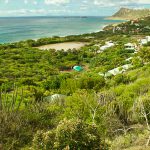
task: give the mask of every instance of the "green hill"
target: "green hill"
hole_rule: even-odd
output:
[[[150,42],[141,47],[138,40],[150,33],[148,28],[150,18],[146,17],[135,23],[131,21],[118,25],[116,32],[112,32],[113,28],[99,32],[77,36],[60,37],[46,38],[35,40],[19,41],[21,42],[0,45],[0,136],[0,149],[9,150],[101,150],[148,150],[150,147],[150,59]],[[36,47],[53,43],[67,42],[69,41],[84,41],[90,43],[78,49],[68,50],[69,51],[51,49],[45,50],[41,50]],[[134,49],[126,49],[124,45],[130,42],[140,47],[135,51]],[[111,76],[104,76],[110,71],[119,68],[119,74],[111,74]],[[83,71],[76,71],[72,69],[75,65],[83,67]],[[107,47],[104,51],[100,51],[101,47],[113,43],[115,44],[111,47]],[[127,70],[122,66],[131,65]],[[137,27],[141,30],[134,32]]]
[[[143,17],[136,20],[131,20],[123,23],[117,24],[113,24],[105,27],[104,30],[104,31],[114,34],[114,33],[116,34],[137,35],[149,35],[150,31],[150,16],[146,16],[148,17]]]
[[[122,8],[112,16],[108,19],[112,19],[123,20],[128,20],[135,19],[148,16],[150,15],[150,9],[132,9],[126,8]]]

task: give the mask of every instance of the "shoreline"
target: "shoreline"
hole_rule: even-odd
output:
[[[106,20],[114,20],[119,21],[117,20],[124,21],[130,21],[130,19],[117,17],[107,17]]]
[[[98,26],[100,27],[94,30],[96,31],[87,32],[79,34],[68,34],[59,36],[59,35],[46,36],[35,38],[19,39],[21,40],[12,41],[8,42],[10,41],[6,42],[0,42],[0,45],[6,44],[10,44],[17,43],[21,41],[26,42],[26,41],[31,39],[32,40],[37,41],[38,39],[49,38],[54,38],[52,37],[57,36],[61,38],[71,36],[81,36],[86,34],[90,34],[94,33],[103,32],[106,27],[110,25],[116,25],[117,23],[117,25],[121,23],[122,23],[124,22],[118,22],[114,23],[116,22],[112,23],[114,22],[111,23]],[[118,20],[107,17],[108,18],[103,19],[106,20],[113,20],[111,21],[115,20],[117,21],[120,20],[121,21],[121,19],[118,19]]]

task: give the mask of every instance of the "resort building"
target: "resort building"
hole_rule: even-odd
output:
[[[66,95],[58,94],[54,94],[49,96],[48,96],[44,98],[45,101],[51,103],[55,103],[62,104],[64,99],[66,98]]]
[[[144,45],[148,43],[149,41],[150,43],[150,36],[146,36],[145,38],[140,40],[140,45]]]
[[[150,42],[150,36],[146,36],[147,42]]]
[[[109,42],[105,42],[105,45],[100,47],[100,51],[103,51],[111,47],[115,46],[115,44],[111,41],[107,41]]]
[[[127,64],[125,65],[124,65],[120,67],[118,67],[108,71],[105,75],[105,77],[112,75],[115,76],[124,72],[133,66],[131,64]]]
[[[145,39],[141,39],[140,44],[143,45],[147,44],[147,40]]]
[[[136,50],[137,45],[136,47],[136,45],[131,43],[128,43],[124,45],[125,49],[128,50]]]
[[[127,64],[125,65],[124,65],[120,67],[118,67],[108,71],[109,72],[104,73],[104,74],[100,72],[99,74],[100,76],[104,76],[106,78],[111,76],[115,76],[122,73],[126,71],[133,66],[131,64]]]
[[[134,58],[132,57],[128,57],[130,58],[126,59],[126,61],[130,61]]]

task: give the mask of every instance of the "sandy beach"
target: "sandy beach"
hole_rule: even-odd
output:
[[[62,50],[62,48],[65,52],[66,51],[70,49],[75,49],[73,48],[78,49],[82,47],[87,44],[89,43],[83,42],[66,42],[64,43],[50,44],[38,47],[39,49],[44,50],[51,49]]]

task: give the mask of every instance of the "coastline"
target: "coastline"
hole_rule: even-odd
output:
[[[110,20],[117,20],[126,21],[130,21],[130,19],[118,17],[109,17],[105,19]]]
[[[120,24],[125,22],[121,22],[117,23],[108,24],[98,27],[100,28],[92,32],[89,32],[81,34],[76,34],[70,35],[72,34],[67,35],[57,36],[60,38],[64,38],[68,36],[81,36],[85,34],[90,34],[94,33],[103,32],[106,27],[110,25],[115,26],[119,25]],[[0,43],[0,45],[7,44],[17,43],[21,41],[25,42],[26,41],[31,39],[32,40],[37,41],[38,39],[49,38],[53,38],[53,36],[46,36],[46,37],[32,38],[22,40],[18,40],[10,42],[8,42]],[[61,43],[56,43],[56,45],[59,44]],[[50,45],[54,45],[52,44],[47,44]],[[109,19],[112,20],[114,19]],[[68,42],[63,42],[66,43]]]
[[[4,30],[0,29],[0,44],[15,43],[21,41],[25,41],[29,39],[38,40],[36,39],[41,39],[43,38],[56,36],[61,37],[74,36],[78,36],[86,34],[96,33],[102,31],[107,26],[112,23],[117,23],[120,21],[112,21],[104,19],[107,16],[102,17],[98,16],[100,17],[95,17],[81,18],[69,19],[61,18],[61,20],[57,18],[43,18],[38,17],[26,18],[14,18],[10,20],[6,18],[4,18],[4,20],[0,20],[1,22],[5,20],[5,25],[7,21],[11,21],[11,25],[8,24],[6,30]],[[27,23],[29,18],[31,22]],[[41,25],[39,24],[44,21],[45,22]],[[21,24],[20,26],[20,22],[24,22]],[[12,27],[14,23],[14,28],[12,28]]]

